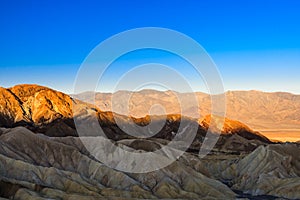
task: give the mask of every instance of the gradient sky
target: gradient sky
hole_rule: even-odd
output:
[[[225,90],[243,90],[286,91],[300,94],[300,0],[250,0],[202,1],[172,0],[168,1],[148,0],[116,1],[112,0],[102,1],[25,1],[1,0],[0,7],[0,86],[7,87],[23,83],[34,83],[48,86],[69,93],[73,93],[73,84],[80,65],[88,54],[94,48],[102,41],[115,34],[129,29],[141,27],[161,27],[173,29],[189,36],[201,44],[210,55],[218,67],[224,82]],[[138,54],[128,59],[149,61]],[[201,90],[201,83],[193,82],[195,90]],[[129,60],[123,60],[117,68],[112,73],[120,71],[120,67]],[[182,66],[180,69],[183,73],[189,70]]]

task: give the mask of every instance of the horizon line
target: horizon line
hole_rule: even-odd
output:
[[[18,84],[11,86],[4,86],[4,87],[0,85],[0,87],[8,89],[11,88],[18,86],[25,85],[32,85],[44,87],[51,89],[70,95],[75,95],[92,92],[96,93],[109,94],[113,94],[119,92],[130,92],[135,93],[150,90],[148,91],[165,92],[173,92],[182,94],[193,93],[201,93],[211,95],[217,95],[222,94],[224,93],[215,94],[211,94],[207,92],[201,91],[196,91],[188,92],[190,91],[185,92],[172,90],[163,90],[148,88],[133,91],[124,89],[125,90],[118,90],[113,92],[111,91],[100,91],[98,90],[94,91],[90,91],[88,90],[77,94],[65,92],[64,90],[52,87],[34,83],[24,83],[22,84]],[[293,95],[300,95],[300,93],[296,93],[292,92],[279,90],[271,91],[267,91],[256,89],[246,89],[244,90],[240,89],[234,90],[230,89],[223,92],[225,93],[234,92],[252,92],[271,93],[285,93]]]

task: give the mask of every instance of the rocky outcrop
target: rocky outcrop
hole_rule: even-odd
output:
[[[285,144],[283,145],[279,145],[261,146],[251,154],[246,157],[239,162],[236,166],[236,175],[234,179],[234,183],[233,188],[245,191],[254,195],[258,195],[265,194],[282,197],[293,199],[300,198],[300,161],[299,157],[300,149],[299,145],[293,144]]]
[[[79,138],[70,137],[64,138],[52,138],[39,134],[35,134],[25,128],[20,127],[11,129],[2,129],[0,139],[1,144],[0,151],[0,177],[3,187],[0,192],[5,197],[13,197],[17,199],[34,198],[40,197],[45,198],[58,198],[67,199],[72,196],[89,199],[111,197],[156,199],[154,198],[201,198],[206,199],[217,198],[234,198],[235,194],[225,185],[218,181],[209,178],[197,171],[177,161],[164,169],[144,174],[135,174],[123,173],[107,167],[97,160],[93,159],[84,149]]]
[[[223,182],[225,182],[234,190],[244,191],[242,193],[250,194],[254,196],[261,195],[268,195],[291,199],[298,199],[300,196],[300,160],[299,158],[300,148],[299,144],[285,143],[287,144],[274,144],[266,146],[261,146],[248,155],[241,156],[231,160],[215,160],[216,163],[212,164],[212,162],[208,161],[211,167],[209,168],[210,173],[214,174],[215,178]]]
[[[0,126],[11,126],[15,123],[24,120],[24,116],[25,112],[23,108],[20,106],[20,102],[14,94],[8,90],[4,88],[0,87]]]
[[[2,197],[18,199],[40,199],[54,198],[67,199],[71,198],[90,199],[125,199],[155,199],[159,198],[176,199],[234,199],[239,196],[244,197],[243,193],[257,198],[278,197],[293,199],[299,198],[300,176],[299,144],[281,144],[261,146],[251,153],[239,155],[215,151],[202,159],[192,153],[187,152],[170,165],[162,169],[147,173],[125,173],[106,166],[101,162],[93,157],[84,147],[80,138],[76,137],[49,137],[42,134],[36,134],[23,127],[17,127],[12,129],[0,128],[0,193]],[[132,152],[151,151],[159,149],[165,144],[166,140],[152,138],[154,139],[126,139],[117,141],[116,145]],[[101,139],[101,137],[89,137],[84,140],[96,141]],[[128,161],[128,165],[134,164]]]
[[[37,125],[41,126],[52,122],[59,119],[70,118],[72,117],[72,99],[67,95],[53,90],[45,87],[34,85],[19,85],[14,87],[6,89],[0,87],[0,96],[1,94],[0,103],[0,126],[13,126],[23,124],[33,125]]]

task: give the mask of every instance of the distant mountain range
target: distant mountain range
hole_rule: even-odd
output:
[[[232,91],[226,92],[226,117],[232,119],[241,121],[246,124],[255,129],[300,129],[300,95],[290,94],[292,93],[276,92],[272,93],[256,91],[252,90],[253,91]],[[175,114],[180,113],[180,107],[177,99],[177,95],[183,98],[189,98],[194,94],[188,93],[179,93],[172,91],[143,90],[137,92],[123,91],[119,91],[115,93],[95,93],[95,103],[101,110],[106,111],[111,110],[112,104],[111,99],[114,98],[116,108],[123,98],[130,95],[129,109],[132,116],[141,117],[147,115],[152,105],[156,104],[160,104],[164,107],[167,114]],[[210,113],[211,100],[208,94],[197,92],[195,94],[199,103],[199,113],[204,116]],[[93,101],[91,93],[90,92],[74,95],[89,102]],[[187,109],[187,113],[193,114],[194,109],[198,109],[193,105],[183,105]]]
[[[253,91],[232,91],[226,92],[226,118],[240,121],[246,124],[255,130],[259,131],[273,139],[295,141],[299,139],[300,135],[300,95],[290,94],[292,93],[276,92],[272,93],[256,91],[252,90]],[[189,116],[196,117],[195,110],[198,110],[201,116],[205,116],[210,113],[211,99],[208,94],[197,92],[195,95],[199,103],[198,107],[194,104],[189,102],[188,98],[193,98],[193,93],[179,93],[172,91],[143,90],[137,92],[123,91],[119,91],[113,94],[111,93],[95,93],[87,92],[74,96],[89,102],[94,102],[93,95],[95,95],[95,103],[101,110],[106,111],[112,110],[112,97],[114,100],[114,107],[118,110],[120,114],[124,114],[121,108],[124,103],[123,99],[130,97],[129,106],[129,114],[133,116],[140,117],[147,115],[154,104],[161,104],[167,114],[176,114],[181,112],[181,107],[185,108],[184,113],[188,113]],[[179,105],[177,97],[183,98],[186,105]],[[158,109],[152,109],[153,112],[161,113],[162,111]]]

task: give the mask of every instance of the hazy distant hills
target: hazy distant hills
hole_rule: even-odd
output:
[[[241,121],[246,124],[255,129],[300,129],[300,95],[296,95],[288,93],[278,92],[271,93],[256,91],[230,91],[226,93],[226,107],[227,105],[226,115],[228,118]],[[164,107],[167,114],[173,114],[180,113],[180,107],[177,99],[177,95],[186,98],[190,98],[193,94],[185,93],[178,93],[171,91],[166,91],[164,92],[152,90],[143,90],[138,92],[120,91],[113,94],[109,93],[96,93],[95,98],[95,103],[102,110],[111,110],[111,100],[114,95],[114,100],[117,108],[119,103],[125,96],[130,96],[129,109],[131,115],[141,117],[147,115],[150,109],[153,104],[160,104]],[[211,101],[210,96],[204,93],[195,93],[199,103],[198,110],[203,117],[210,112]],[[195,108],[193,105],[184,105],[186,112],[190,112],[192,116]],[[90,93],[80,94],[80,98],[86,98],[87,101],[92,101]]]
[[[288,93],[278,92],[274,93],[270,93],[255,91],[237,91],[235,92],[230,92],[226,93],[228,103],[227,116],[232,118],[241,120],[256,129],[266,128],[267,129],[287,129],[300,128],[300,95],[296,95]]]

